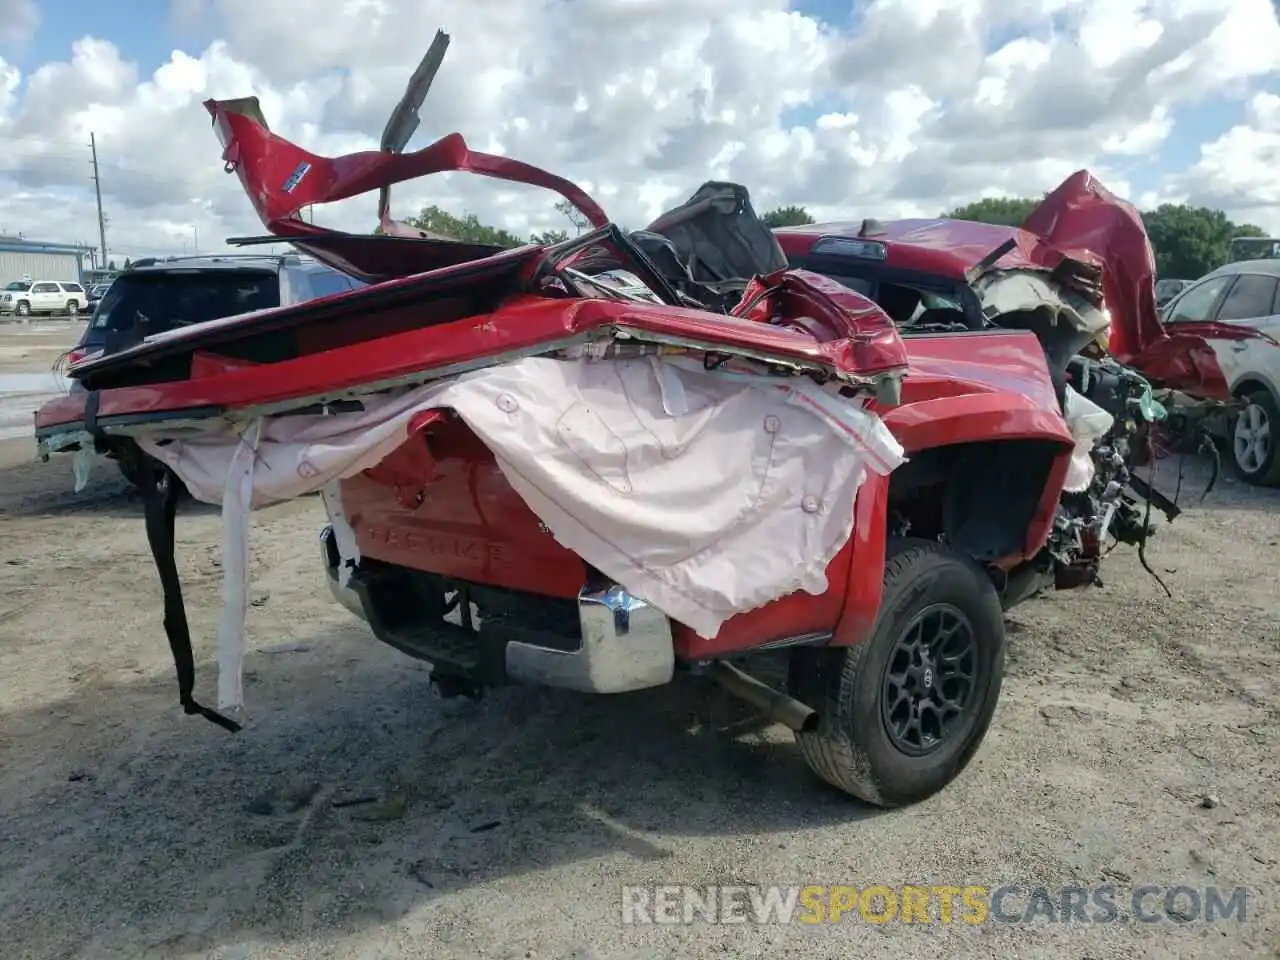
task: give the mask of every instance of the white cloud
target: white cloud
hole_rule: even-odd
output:
[[[1117,131],[1105,137],[1101,145],[1101,151],[1106,154],[1140,157],[1150,156],[1158,150],[1173,130],[1174,122],[1169,106],[1159,103],[1153,110],[1148,119],[1126,130]]]
[[[1202,146],[1199,161],[1188,171],[1168,184],[1170,192],[1191,193],[1196,202],[1235,211],[1241,220],[1269,228],[1273,234],[1280,234],[1280,185],[1274,172],[1280,167],[1280,96],[1267,92],[1258,92],[1249,102],[1244,121],[1234,126],[1217,139]]]
[[[205,49],[179,51],[148,77],[108,38],[81,38],[61,62],[44,64],[19,83],[16,71],[0,60],[0,180],[0,228],[55,240],[90,240],[97,235],[88,164],[88,133],[97,136],[110,244],[120,254],[213,247],[221,238],[260,230],[235,178],[224,174],[202,99],[256,94],[273,129],[318,152],[332,154],[373,147],[389,110],[438,26],[453,38],[413,145],[457,129],[476,147],[518,157],[587,184],[617,220],[635,228],[710,178],[734,178],[750,186],[758,208],[796,202],[823,216],[929,214],[979,196],[1038,194],[1084,165],[1122,193],[1146,174],[1142,199],[1179,198],[1228,206],[1280,231],[1280,195],[1276,193],[1277,98],[1259,92],[1280,73],[1280,29],[1272,0],[870,0],[851,23],[825,24],[790,9],[786,0],[486,0],[338,0],[321,6],[307,0],[172,0],[175,24],[201,24],[220,38]],[[434,202],[523,232],[560,225],[549,194],[459,174],[399,187],[392,193],[398,215]],[[1198,163],[1153,185],[1149,167],[1175,130],[1179,106],[1253,97],[1247,119],[1203,150]],[[319,213],[320,221],[363,231],[373,226],[373,198],[358,198]],[[9,0],[11,31],[33,6]]]
[[[40,23],[40,13],[35,0],[0,0],[0,40],[6,44],[18,45],[25,44],[35,33]]]

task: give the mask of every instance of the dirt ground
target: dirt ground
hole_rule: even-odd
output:
[[[85,321],[63,319],[20,322],[10,317],[0,317],[0,443],[30,435],[33,413],[45,402],[65,389],[65,382],[60,370],[54,370],[61,357],[76,341],[84,329]]]
[[[69,458],[35,464],[29,440],[0,443],[0,956],[18,958],[597,958],[1074,957],[1280,957],[1280,753],[1280,602],[1276,589],[1280,494],[1226,482],[1198,505],[1204,465],[1190,465],[1182,496],[1188,512],[1150,542],[1150,563],[1175,593],[1170,601],[1125,547],[1108,558],[1105,587],[1031,601],[1011,614],[1008,677],[992,729],[972,766],[942,794],[909,810],[879,813],[822,786],[808,773],[784,729],[752,722],[742,708],[692,678],[661,690],[604,699],[523,687],[492,692],[478,704],[429,700],[426,668],[379,644],[326,594],[317,565],[321,506],[310,498],[256,514],[247,688],[251,725],[235,736],[180,711],[137,499],[105,463],[82,494],[73,494]],[[1136,887],[1248,888],[1247,916],[1212,922],[1021,923],[874,925],[853,916],[836,925],[622,925],[621,886],[681,883],[1116,887],[1121,905]],[[179,519],[179,560],[198,649],[198,694],[213,700],[212,638],[219,596],[218,516],[212,508],[189,504]],[[1178,465],[1165,460],[1157,482],[1171,491]]]
[[[71,347],[83,331],[86,323],[85,319],[36,319],[23,323],[11,317],[0,317],[0,374],[26,374],[47,372],[57,358]]]

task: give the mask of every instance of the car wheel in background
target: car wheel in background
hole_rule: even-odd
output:
[[[67,316],[73,318],[77,316],[79,312],[79,302],[73,299],[67,301],[65,311]]]
[[[1233,420],[1229,436],[1232,463],[1237,475],[1248,483],[1263,486],[1274,486],[1280,483],[1280,459],[1277,455],[1277,443],[1280,439],[1280,413],[1274,400],[1268,391],[1260,390],[1240,394],[1244,406]]]
[[[24,317],[30,316],[31,312],[30,306],[27,301],[19,301],[15,308],[16,315]]]

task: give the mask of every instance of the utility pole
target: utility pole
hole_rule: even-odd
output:
[[[107,247],[105,237],[105,221],[103,213],[96,145],[95,135],[91,131],[90,142],[93,172],[92,179],[95,185],[96,200],[102,263],[107,264]]]

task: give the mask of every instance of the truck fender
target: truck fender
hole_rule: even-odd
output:
[[[1052,454],[1041,492],[1014,552],[1003,556],[974,556],[979,561],[1002,567],[1012,566],[1036,554],[1047,540],[1059,503],[1074,442],[1062,416],[1025,398],[1004,394],[972,394],[925,401],[885,411],[883,417],[910,455],[920,456],[929,450],[1017,442],[1039,446],[1042,464],[1046,444]],[[888,524],[890,477],[869,476],[859,491],[848,581],[845,586],[845,602],[831,642],[835,647],[860,643],[873,629],[881,600]]]
[[[1049,409],[1022,395],[1007,393],[974,393],[941,397],[907,404],[884,411],[880,416],[909,454],[920,450],[947,445],[1002,440],[1044,440],[1060,442],[1069,448],[1075,444],[1059,410]]]
[[[861,642],[874,627],[882,596],[886,550],[889,477],[869,472],[858,491],[855,507],[855,521],[850,543],[851,554],[847,581],[844,587],[844,603],[830,642],[832,646],[847,646]]]

